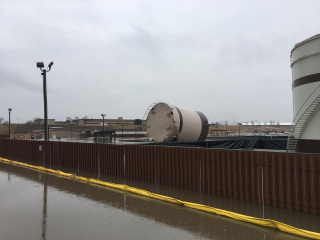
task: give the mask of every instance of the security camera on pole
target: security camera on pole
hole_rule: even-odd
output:
[[[44,104],[44,127],[45,137],[45,141],[48,141],[48,114],[47,99],[47,95],[46,78],[46,73],[50,71],[53,64],[53,62],[51,62],[48,66],[48,70],[41,68],[44,68],[44,63],[42,62],[37,62],[37,68],[40,68],[41,74],[43,77],[43,86]]]

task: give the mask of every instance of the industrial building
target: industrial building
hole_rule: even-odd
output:
[[[67,125],[71,123],[73,124],[82,125],[101,125],[103,124],[103,120],[102,118],[96,119],[90,118],[92,119],[87,118],[89,119],[73,119],[65,121],[56,121],[56,119],[48,119],[48,125]],[[116,119],[104,119],[104,121],[105,125],[114,126],[120,125],[129,126],[134,126],[134,123],[135,119],[123,119],[123,117],[119,117]],[[44,119],[36,119],[35,122],[35,124],[39,125],[43,125],[44,123]],[[146,121],[142,121],[144,125],[145,122]]]

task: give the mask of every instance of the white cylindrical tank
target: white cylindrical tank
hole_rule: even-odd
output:
[[[206,117],[203,113],[178,107],[165,103],[156,103],[149,112],[146,120],[147,134],[150,141],[160,142],[189,141],[201,141],[206,139],[208,133],[209,127],[208,121]]]
[[[318,101],[320,94],[320,33],[295,45],[291,52],[292,83],[293,95],[293,116],[295,127],[294,137],[298,139],[307,139],[320,140],[320,110],[319,112],[320,101]]]

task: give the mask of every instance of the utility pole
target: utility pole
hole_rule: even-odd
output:
[[[44,69],[42,72],[43,78],[43,88],[44,104],[44,120],[45,136],[45,141],[48,141],[48,115],[47,98],[47,94],[46,77],[46,72],[48,72]]]
[[[228,136],[228,132],[227,131],[228,131],[227,127],[228,125],[228,121],[225,121],[226,125],[226,135]]]
[[[70,122],[71,128],[71,141],[72,143],[73,134],[72,136],[73,132],[73,127],[72,129],[73,124],[71,123]]]
[[[11,115],[10,117],[12,109],[10,108],[8,109],[9,113],[9,140],[11,136]]]
[[[104,119],[106,115],[107,114],[101,114],[101,115],[103,118],[103,141],[105,141],[105,137],[104,124]]]
[[[240,136],[240,128],[242,124],[240,123],[238,123],[239,127],[239,138]]]
[[[44,69],[44,70],[41,69],[45,67],[44,66],[43,62],[37,62],[37,67],[40,68],[41,74],[43,77],[43,87],[44,105],[44,127],[45,137],[45,141],[48,141],[48,114],[47,97],[47,90],[46,77],[46,73],[50,71],[53,64],[53,62],[51,62],[48,66],[48,70]]]

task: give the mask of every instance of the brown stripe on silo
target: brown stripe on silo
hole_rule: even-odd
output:
[[[293,83],[293,88],[306,84],[312,83],[315,82],[319,82],[320,80],[320,73],[316,73],[316,74],[309,75],[296,79]]]

